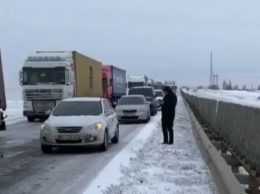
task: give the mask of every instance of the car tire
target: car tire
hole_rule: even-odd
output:
[[[41,145],[41,149],[44,154],[47,154],[52,153],[52,147],[51,146]]]
[[[35,121],[35,117],[31,116],[27,116],[28,123],[29,122],[34,122]]]
[[[117,144],[119,141],[119,127],[117,124],[116,134],[115,135],[111,140],[111,141],[113,144]]]
[[[108,147],[108,134],[107,129],[104,134],[104,139],[102,144],[100,148],[101,151],[107,151]]]

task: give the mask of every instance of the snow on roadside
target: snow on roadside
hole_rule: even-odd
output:
[[[187,91],[188,90],[182,90],[186,93],[199,97],[217,100],[220,101],[232,103],[239,104],[246,106],[260,108],[260,100],[258,99],[259,95],[259,93],[257,92],[237,91],[233,91],[213,90],[198,90],[195,92],[191,90]]]
[[[114,159],[97,178],[84,194],[102,194],[173,194],[171,193],[178,194],[212,194],[217,193],[215,186],[209,171],[200,154],[192,133],[192,128],[187,110],[180,96],[179,103],[177,107],[175,126],[175,145],[161,145],[162,137],[160,122],[153,122],[145,127],[136,140],[131,143],[128,148],[119,153]],[[141,138],[141,133],[145,134],[146,132],[147,139]],[[129,152],[133,149],[134,155]],[[138,140],[142,139],[142,143]],[[127,160],[129,162],[123,162]]]

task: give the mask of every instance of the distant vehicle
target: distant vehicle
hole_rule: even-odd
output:
[[[130,74],[127,78],[127,88],[129,89],[133,87],[149,86],[148,85],[148,77],[144,75],[136,76],[130,76]]]
[[[160,108],[161,107],[164,95],[164,94],[163,90],[155,90],[156,95],[157,107],[159,110]]]
[[[37,51],[36,53],[28,57],[25,61],[22,69],[20,73],[20,84],[23,90],[23,96],[24,106],[23,115],[27,117],[28,121],[31,122],[37,119],[46,119],[48,115],[46,111],[54,108],[57,103],[64,99],[74,97],[103,97],[102,84],[102,63],[75,51]]]
[[[7,107],[6,100],[5,89],[4,82],[4,78],[2,65],[1,54],[1,50],[0,52],[0,130],[6,130],[6,126],[4,112],[5,111]]]
[[[155,81],[153,79],[149,78],[148,79],[148,86],[155,88]]]
[[[118,100],[121,96],[126,95],[127,91],[126,84],[126,70],[121,69],[112,65],[102,65],[102,77],[103,93],[103,97],[107,98],[112,104],[113,108],[117,104]]]
[[[115,110],[118,116],[118,120],[121,121],[140,121],[149,122],[150,118],[150,108],[149,104],[146,100],[146,98],[142,95],[130,95],[126,96],[123,96],[120,98],[116,107]]]
[[[129,95],[143,95],[149,103],[150,107],[151,115],[153,116],[157,113],[157,109],[156,94],[154,88],[146,86],[142,87],[134,87],[129,89],[128,94]]]
[[[109,141],[115,144],[119,142],[119,126],[118,122],[117,115],[113,109],[110,102],[104,98],[99,98],[91,97],[87,98],[81,97],[74,98],[69,98],[61,101],[53,110],[50,114],[49,118],[42,124],[40,134],[41,148],[43,153],[48,153],[52,152],[52,147],[77,146],[98,146],[103,151],[107,150]]]

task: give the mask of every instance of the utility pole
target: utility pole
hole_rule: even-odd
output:
[[[210,73],[209,86],[212,86],[214,83],[213,66],[213,55],[211,50],[210,59]]]

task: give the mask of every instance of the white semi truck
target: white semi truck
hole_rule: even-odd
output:
[[[59,102],[63,99],[76,96],[81,97],[89,96],[102,97],[102,63],[79,53],[75,51],[37,51],[36,53],[28,57],[25,61],[22,69],[20,73],[20,85],[22,86],[24,106],[23,107],[23,115],[27,117],[28,121],[31,122],[37,119],[46,119],[51,111],[55,106]]]
[[[148,86],[155,88],[155,81],[153,79],[149,78],[148,79]]]
[[[127,88],[129,89],[133,87],[148,86],[148,77],[144,75],[136,76],[130,76],[130,74],[127,78]]]

